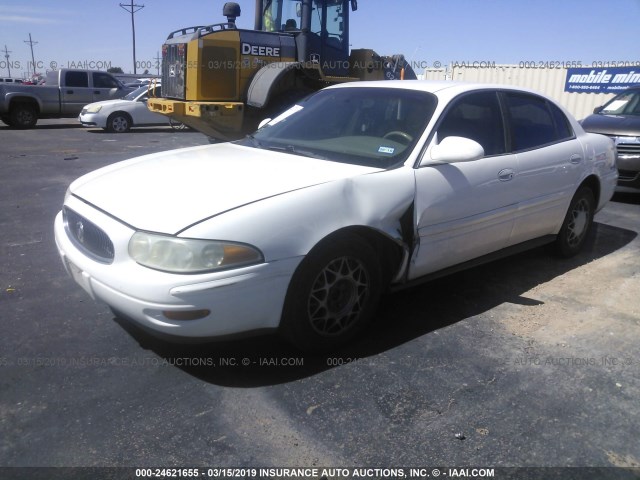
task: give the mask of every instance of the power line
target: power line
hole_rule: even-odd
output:
[[[33,45],[38,43],[37,41],[33,41],[31,35],[31,33],[29,33],[29,41],[25,40],[24,43],[28,43],[30,45],[32,60],[33,71],[34,77],[36,74],[36,65],[34,56]],[[28,68],[27,71],[28,73]]]
[[[136,55],[135,27],[134,14],[143,8],[144,8],[144,5],[138,5],[133,3],[133,0],[131,0],[130,4],[126,4],[120,3],[119,6],[129,13],[131,14],[132,31],[133,43],[133,54],[134,74],[137,74]]]

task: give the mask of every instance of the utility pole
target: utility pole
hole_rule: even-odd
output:
[[[10,63],[9,61],[10,55],[8,54],[13,52],[9,51],[8,51],[7,47],[5,44],[4,53],[5,53],[4,57],[6,58],[8,71],[8,77],[11,78]]]
[[[157,56],[155,58],[156,62],[157,74],[158,77],[160,74],[160,69],[162,57],[161,57],[159,52],[157,52]]]
[[[31,51],[32,60],[33,72],[35,78],[36,72],[36,65],[34,56],[33,45],[38,43],[37,41],[33,41],[31,37],[31,33],[29,33],[29,39],[27,42],[25,39],[24,43],[28,43],[30,45]]]
[[[124,4],[120,3],[119,6],[129,13],[131,14],[132,31],[133,41],[133,54],[134,74],[137,74],[136,55],[135,28],[134,14],[143,8],[144,8],[144,5],[138,5],[133,3],[133,0],[131,0],[130,4]]]

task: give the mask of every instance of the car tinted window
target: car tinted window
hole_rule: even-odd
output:
[[[243,144],[259,148],[273,149],[295,154],[313,156],[333,161],[366,165],[387,169],[404,161],[417,143],[433,113],[437,102],[436,97],[429,93],[395,88],[341,88],[323,90],[294,106],[262,128]]]
[[[496,155],[505,153],[505,141],[503,121],[497,94],[490,91],[486,91],[464,95],[453,101],[451,105],[445,112],[444,117],[437,130],[438,134],[438,142],[449,136],[456,136],[468,138],[477,141],[483,148],[486,156]]]
[[[543,98],[532,95],[509,92],[505,92],[506,107],[509,114],[512,151],[516,152],[538,147],[559,141],[567,137],[560,134],[556,129],[556,125],[547,101]]]
[[[558,138],[563,139],[573,138],[575,136],[572,128],[566,116],[557,106],[552,103],[547,102],[551,112],[554,120]]]
[[[118,88],[118,83],[111,76],[104,73],[96,72],[92,73],[93,80],[93,84],[95,88]]]
[[[73,71],[68,71],[65,75],[65,85],[69,87],[88,87],[88,76],[87,72]]]

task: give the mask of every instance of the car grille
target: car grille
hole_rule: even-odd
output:
[[[184,100],[186,97],[186,78],[185,80],[187,60],[186,59],[187,43],[178,43],[174,44],[163,44],[162,75],[161,91],[163,97]]]
[[[640,156],[640,143],[618,143],[616,147],[619,156],[625,155],[634,156]]]
[[[618,170],[619,178],[621,180],[629,181],[634,180],[638,177],[639,173],[638,171],[622,170]]]
[[[67,207],[63,207],[63,212],[64,224],[68,235],[73,242],[83,253],[97,261],[104,263],[111,263],[114,258],[114,247],[112,242],[106,233],[96,225]]]

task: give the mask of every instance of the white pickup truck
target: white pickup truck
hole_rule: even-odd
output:
[[[6,124],[15,128],[32,128],[37,122],[38,118],[70,118],[77,117],[83,107],[87,104],[99,101],[120,98],[134,89],[129,88],[109,73],[100,71],[62,69],[57,71],[48,72],[44,85],[16,85],[0,84],[0,119]]]

